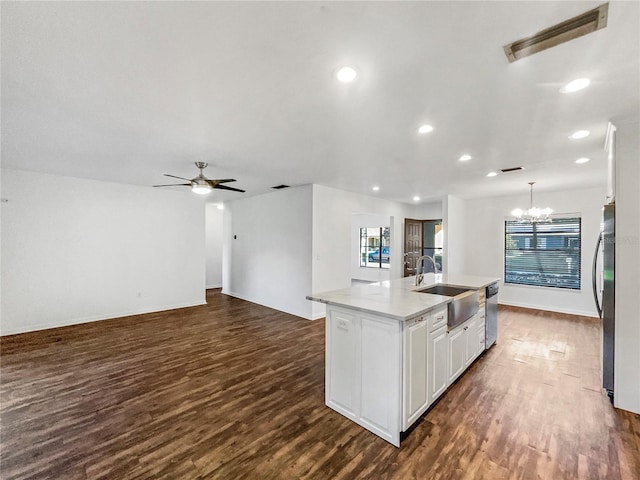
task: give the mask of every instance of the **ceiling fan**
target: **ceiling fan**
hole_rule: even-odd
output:
[[[203,175],[203,169],[209,165],[204,162],[195,162],[196,167],[201,170],[198,176],[192,179],[188,179],[170,174],[163,174],[166,176],[188,181],[190,183],[161,185],[154,185],[154,187],[181,186],[190,186],[193,192],[199,194],[208,194],[213,189],[220,189],[240,192],[244,193],[246,191],[224,185],[222,183],[235,182],[235,179],[209,179]]]

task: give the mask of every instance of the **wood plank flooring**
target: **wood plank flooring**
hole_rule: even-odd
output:
[[[309,321],[211,291],[207,292],[208,305],[1,338],[0,475],[2,479],[266,479],[586,479],[631,480],[640,478],[640,416],[613,409],[600,387],[600,323],[593,319],[511,308],[501,309],[499,342],[481,358],[471,368],[419,422],[397,449],[324,406],[324,321]]]

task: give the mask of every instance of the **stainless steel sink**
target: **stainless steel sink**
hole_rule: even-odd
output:
[[[446,296],[450,296],[454,297],[464,293],[470,291],[469,289],[461,288],[443,284],[439,284],[420,291],[420,293],[425,293],[441,295]]]
[[[450,330],[463,323],[477,313],[478,309],[479,294],[477,290],[467,289],[443,284],[440,284],[418,291],[420,293],[434,294],[453,297],[453,301],[448,304],[448,328]]]

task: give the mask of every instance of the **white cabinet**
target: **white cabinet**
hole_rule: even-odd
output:
[[[359,394],[356,382],[358,375],[356,357],[357,352],[356,347],[359,341],[356,323],[357,318],[355,314],[339,310],[333,310],[327,313],[326,322],[326,329],[327,349],[325,361],[326,387],[325,393],[326,397],[326,403],[340,407],[341,413],[355,416]]]
[[[452,383],[464,371],[467,355],[467,338],[464,324],[449,332],[449,351],[448,374],[448,384]]]
[[[478,355],[478,351],[477,340],[478,342],[477,330],[478,318],[477,320],[477,314],[467,321],[463,329],[466,340],[465,363],[465,367],[468,367]]]
[[[446,322],[443,326],[429,333],[428,351],[429,357],[428,366],[429,368],[428,375],[429,389],[428,387],[429,404],[433,403],[446,389],[448,381],[449,340],[447,332],[447,327]]]
[[[448,317],[448,313],[447,308],[443,308],[434,312],[429,316],[428,320],[429,328],[429,332],[432,332],[441,327],[447,325]]]
[[[481,320],[478,313],[464,323],[449,333],[449,357],[448,380],[448,385],[455,381],[460,375],[480,354],[484,349],[484,336],[482,338],[482,345],[480,345],[479,331],[482,331],[484,335],[484,322],[479,326]]]
[[[403,383],[404,397],[403,430],[405,430],[427,410],[429,404],[427,367],[428,363],[427,315],[406,321],[404,329],[404,354],[403,358],[404,368]]]
[[[326,319],[325,397],[326,405],[396,446],[400,444],[400,432],[405,431],[444,393],[448,386],[460,376],[480,352],[480,333],[484,331],[484,321],[478,315],[449,333],[446,307],[405,321],[401,321],[379,315],[328,305]]]
[[[326,405],[398,447],[401,428],[402,366],[402,323],[392,319],[334,307],[327,307],[326,325],[325,388],[325,401]]]

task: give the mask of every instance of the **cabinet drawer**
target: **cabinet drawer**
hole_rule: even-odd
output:
[[[447,309],[446,308],[432,312],[429,318],[429,331],[431,332],[447,324]]]
[[[428,317],[427,315],[420,315],[422,316],[415,317],[410,319],[406,321],[406,327],[421,323],[426,321]]]

